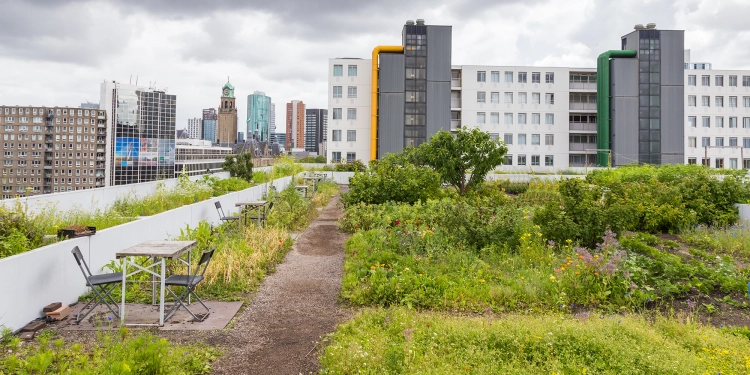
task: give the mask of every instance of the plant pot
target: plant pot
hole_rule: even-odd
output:
[[[58,230],[57,234],[58,238],[66,239],[89,236],[96,234],[96,227],[90,226],[86,226],[86,231],[81,231],[79,228],[78,232],[74,229],[62,229]]]

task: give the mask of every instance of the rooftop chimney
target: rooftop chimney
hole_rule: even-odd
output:
[[[416,22],[417,25],[423,25],[421,26],[425,25],[425,23],[424,19],[417,19]]]
[[[640,30],[646,28],[641,24],[636,24],[634,27],[635,30]]]
[[[415,24],[413,20],[407,20],[406,23],[406,25],[413,25]]]
[[[654,29],[656,28],[656,24],[654,23],[648,23],[646,26],[647,29]]]

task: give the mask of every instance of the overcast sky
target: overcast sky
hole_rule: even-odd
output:
[[[524,0],[383,0],[372,2],[345,0],[249,0],[195,0],[167,1],[159,0],[79,1],[57,0],[0,0],[0,105],[76,106],[85,101],[99,102],[101,81],[114,80],[125,83],[131,80],[147,85],[151,82],[177,96],[177,129],[185,128],[188,118],[199,117],[202,109],[218,106],[221,87],[230,76],[238,100],[240,132],[246,116],[246,96],[256,90],[263,91],[277,104],[277,128],[284,128],[285,103],[293,99],[303,100],[310,108],[327,107],[327,59],[334,57],[370,57],[373,46],[400,44],[402,26],[407,19],[424,18],[428,24],[453,25],[453,65],[518,65],[595,67],[595,56],[608,49],[620,49],[620,36],[630,32],[635,24],[653,22],[661,29],[685,29],[685,47],[691,49],[693,62],[712,62],[714,69],[750,69],[750,0],[570,0],[562,1]]]

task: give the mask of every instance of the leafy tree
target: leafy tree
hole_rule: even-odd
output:
[[[432,136],[428,142],[418,146],[416,157],[439,173],[443,182],[454,186],[461,195],[483,183],[487,174],[496,167],[502,164],[508,147],[500,140],[493,140],[488,132],[484,132],[476,128],[459,130],[455,136],[451,132],[441,131]],[[471,174],[467,181],[466,174]]]
[[[253,170],[252,153],[247,152],[235,155],[227,155],[222,166],[223,170],[230,172],[231,177],[238,177],[250,182],[253,176],[252,168]]]

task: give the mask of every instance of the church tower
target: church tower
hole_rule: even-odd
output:
[[[236,143],[238,134],[237,129],[238,113],[235,103],[234,88],[228,79],[227,83],[222,88],[221,102],[220,103],[218,113],[217,138],[217,143]]]

